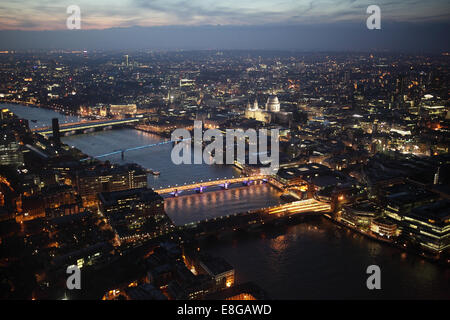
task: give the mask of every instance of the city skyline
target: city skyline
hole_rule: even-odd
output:
[[[157,299],[309,299],[448,298],[447,273],[450,243],[448,185],[449,153],[448,56],[371,53],[321,53],[208,51],[140,52],[44,51],[0,54],[0,164],[0,214],[2,261],[0,299],[95,299],[114,300]],[[245,149],[245,156],[231,157],[229,164],[179,163],[173,157],[178,139],[171,136],[179,128],[195,135],[195,119],[200,120],[206,137],[210,128],[224,133],[240,129],[250,136],[236,141],[236,150]],[[270,153],[278,159],[280,170],[269,175],[263,162],[252,164],[252,132],[272,128],[281,135],[270,142]],[[380,266],[383,290],[366,285],[366,274],[372,265]],[[79,282],[68,286],[70,267],[79,269]],[[201,148],[215,158],[221,152],[205,144]],[[114,277],[104,276],[108,269],[115,273]]]
[[[450,14],[448,1],[340,0],[203,0],[43,1],[20,0],[0,6],[0,300],[146,300],[150,317],[162,308],[165,315],[192,316],[196,319],[218,316],[278,315],[282,310],[301,315],[300,301],[304,300],[362,300],[449,299],[450,259]],[[350,308],[339,308],[351,315]]]

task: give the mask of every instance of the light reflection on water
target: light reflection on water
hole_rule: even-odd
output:
[[[201,194],[193,194],[176,197],[170,197],[165,199],[165,210],[174,223],[178,225],[231,214],[244,212],[251,210],[275,205],[281,203],[280,197],[281,193],[274,188],[267,184],[263,184],[224,190],[211,191]]]
[[[266,290],[271,298],[278,299],[450,299],[450,270],[424,260],[414,254],[405,254],[399,250],[365,238],[360,235],[348,237],[346,229],[341,229],[326,219],[319,220],[270,231],[256,235],[247,235],[203,244],[203,250],[225,258],[236,269],[236,281],[241,282],[253,281]],[[373,263],[381,267],[381,290],[368,290],[366,286],[367,275],[366,268]]]

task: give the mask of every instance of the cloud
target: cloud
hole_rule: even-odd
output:
[[[315,24],[328,23],[336,21],[360,21],[367,16],[366,11],[367,6],[374,4],[372,0],[220,0],[83,0],[77,0],[76,4],[80,6],[82,19],[82,28],[91,29],[102,29],[114,27],[142,26],[197,25],[253,25],[302,24],[306,23]],[[43,30],[53,30],[64,29],[67,16],[66,9],[68,5],[75,4],[73,0],[19,0],[0,4],[0,29]],[[450,21],[450,9],[448,5],[448,0],[377,0],[376,4],[380,6],[383,20],[394,21]]]

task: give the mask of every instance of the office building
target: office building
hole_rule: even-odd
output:
[[[222,289],[228,288],[233,286],[235,281],[235,271],[233,267],[226,261],[222,258],[209,256],[210,255],[202,255],[200,262],[200,266],[203,270],[205,272],[212,277],[215,283],[217,290]]]
[[[128,165],[108,167],[100,166],[88,171],[84,170],[78,173],[75,180],[77,189],[83,200],[84,206],[91,206],[97,204],[97,194],[101,192],[108,192],[147,187],[147,174],[143,168],[133,164],[128,164]]]
[[[107,192],[103,192],[98,195],[100,203],[99,207],[101,211],[107,218],[111,226],[114,228],[120,239],[134,241],[141,237],[153,238],[166,232],[171,228],[170,220],[166,215],[164,209],[164,202],[163,198],[151,189],[144,188],[134,189],[121,191]]]
[[[109,110],[109,112],[112,116],[122,118],[120,117],[124,117],[128,115],[135,115],[137,112],[137,108],[136,104],[127,104],[125,105],[110,105]]]
[[[443,200],[428,204],[414,209],[405,215],[401,224],[403,231],[402,233],[405,239],[419,245],[425,250],[438,254],[450,247],[450,202],[447,200]]]

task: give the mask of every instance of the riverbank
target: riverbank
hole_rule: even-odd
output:
[[[450,267],[450,260],[432,255],[416,249],[411,248],[411,246],[408,246],[404,243],[400,243],[393,240],[389,241],[388,239],[381,238],[370,234],[350,225],[332,218],[331,216],[324,215],[325,218],[335,224],[343,227],[361,235],[369,239],[388,246],[395,248],[403,252],[414,254],[423,258],[430,262],[431,262],[444,267]]]
[[[153,130],[151,129],[147,126],[136,125],[134,128],[136,130],[143,132],[157,135],[163,138],[170,139],[171,137],[171,133],[169,132],[164,131],[162,132],[157,130]]]

